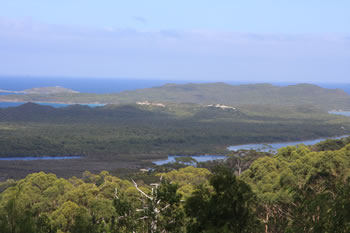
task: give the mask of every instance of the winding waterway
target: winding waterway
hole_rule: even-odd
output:
[[[341,115],[345,116],[350,117],[350,112],[348,111],[329,111],[328,113],[337,115]]]
[[[348,135],[343,135],[343,136],[327,138],[323,138],[312,140],[308,140],[292,142],[285,142],[265,144],[261,143],[262,144],[248,144],[231,146],[227,148],[232,151],[242,150],[249,150],[253,149],[262,152],[276,152],[279,148],[287,146],[292,146],[300,144],[308,145],[312,145],[328,139],[338,139],[350,136]],[[0,161],[26,161],[47,160],[55,160],[76,159],[80,159],[84,156],[44,156],[42,157],[4,157],[0,158]],[[204,162],[213,160],[224,159],[227,157],[223,155],[193,155],[195,156],[190,156],[198,162]],[[166,159],[152,162],[157,165],[163,165],[169,163],[175,162],[175,157],[182,157],[184,156],[171,155]]]
[[[290,142],[268,143],[252,144],[237,145],[228,147],[228,150],[232,151],[245,150],[254,150],[262,152],[268,152],[275,153],[280,148],[288,146],[294,146],[300,144],[309,145],[313,145],[325,140],[330,139],[338,139],[350,136],[350,135],[342,135],[344,136],[326,138],[322,138],[311,140],[309,140]],[[198,162],[202,162],[221,159],[225,159],[226,157],[227,156],[219,155],[198,155],[194,156],[189,156],[193,158]],[[182,157],[180,156],[168,156],[168,159],[156,161],[152,162],[157,165],[163,165],[167,163],[170,163],[175,162],[175,158],[178,157]]]
[[[350,136],[350,135],[342,135],[344,136],[326,138],[322,138],[311,140],[298,141],[290,142],[267,143],[254,144],[250,144],[238,145],[228,147],[228,150],[234,151],[243,150],[252,150],[250,149],[256,150],[262,152],[270,152],[275,153],[279,149],[283,147],[290,146],[294,146],[300,144],[309,145],[313,145],[325,140],[330,139],[338,139]],[[330,111],[327,113],[332,114],[341,115],[345,116],[350,117],[350,112],[342,111]]]
[[[350,135],[345,135],[337,137],[322,138],[311,140],[298,141],[290,142],[268,143],[250,144],[236,145],[228,147],[228,150],[232,151],[245,150],[249,150],[253,149],[262,152],[272,152],[272,153],[276,152],[279,148],[289,146],[294,146],[300,144],[309,145],[313,145],[325,140],[330,139],[338,139],[350,136]],[[50,156],[45,156],[43,157],[4,157],[0,158],[0,161],[24,161],[47,160],[52,160],[75,159],[81,159],[83,156],[56,156],[58,157]],[[212,161],[210,160],[224,159],[227,157],[223,155],[196,155],[194,156],[189,156],[199,162]],[[175,158],[180,156],[171,155],[166,159],[152,162],[157,165],[162,165],[168,163],[175,162]],[[67,104],[61,104],[45,103],[41,103],[55,107],[64,107],[69,105]],[[331,114],[335,114],[342,115],[350,117],[350,112],[328,112]],[[0,108],[5,106],[4,105],[9,103],[0,103]],[[88,105],[92,107],[101,106],[97,104]],[[18,103],[11,103],[14,104],[20,104]]]
[[[228,147],[228,150],[232,151],[245,150],[251,150],[251,149],[262,152],[270,152],[274,153],[275,152],[279,149],[283,147],[290,146],[294,146],[300,144],[309,145],[313,145],[325,140],[330,139],[338,139],[350,136],[348,135],[342,135],[344,136],[326,138],[322,138],[311,140],[298,141],[290,142],[269,143],[251,144],[237,145]]]
[[[196,155],[194,156],[190,156],[198,162],[203,162],[220,159],[225,159],[226,157],[227,156],[219,155]],[[164,160],[154,161],[153,163],[157,165],[163,165],[167,163],[171,163],[175,162],[175,158],[178,157],[184,157],[182,156],[178,156],[172,155],[167,157],[169,158]]]

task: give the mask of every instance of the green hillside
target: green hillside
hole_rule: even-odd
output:
[[[0,96],[0,101],[4,102],[9,101],[53,102],[72,103],[111,103],[115,104],[128,103],[135,103],[139,101],[152,101],[164,103],[185,103],[208,104],[222,104],[230,106],[247,105],[253,104],[258,105],[270,105],[285,106],[308,105],[328,111],[329,110],[337,109],[350,110],[350,96],[342,90],[338,89],[328,89],[309,84],[302,84],[286,86],[276,86],[269,84],[260,84],[238,85],[235,86],[223,83],[191,84],[180,85],[176,84],[168,84],[158,87],[141,89],[133,91],[126,91],[115,94],[99,94],[77,93],[36,94]]]
[[[133,160],[137,158],[165,157],[169,154],[220,154],[227,153],[226,147],[230,145],[247,143],[270,142],[308,139],[347,134],[350,130],[350,118],[332,115],[315,110],[304,111],[302,107],[285,108],[269,107],[267,111],[260,111],[259,107],[250,106],[234,109],[224,109],[217,107],[192,104],[168,104],[163,107],[132,104],[133,105],[107,105],[103,107],[91,108],[87,106],[75,105],[63,108],[56,108],[30,103],[16,107],[0,109],[0,156],[5,156],[84,155],[99,156],[109,155],[121,159]]]

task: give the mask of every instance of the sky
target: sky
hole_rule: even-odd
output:
[[[350,82],[350,0],[331,0],[226,0],[210,1],[204,0],[178,1],[150,0],[145,1],[91,0],[62,0],[58,1],[36,0],[0,0],[0,75],[4,76],[87,77],[102,78],[185,80],[284,82]]]

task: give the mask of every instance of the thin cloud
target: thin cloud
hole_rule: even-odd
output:
[[[348,62],[350,57],[349,35],[302,35],[268,34],[189,30],[185,31],[177,30],[146,31],[124,28],[94,28],[60,25],[45,24],[34,21],[0,18],[0,64],[2,64],[2,73],[23,74],[73,75],[78,76],[90,75],[97,76],[120,76],[178,78],[192,77],[207,78],[220,76],[225,78],[236,77],[246,78],[274,77],[278,78],[284,76],[292,78],[297,77],[324,77],[332,75],[337,71],[339,76],[349,76]]]
[[[133,16],[132,18],[133,20],[146,24],[144,23],[148,23],[148,19],[144,17],[140,16]]]

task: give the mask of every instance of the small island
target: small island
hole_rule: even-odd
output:
[[[16,91],[6,90],[0,89],[0,93],[19,94],[31,94],[48,95],[53,94],[72,93],[78,93],[80,92],[76,91],[66,88],[59,86],[56,86],[52,87],[42,87],[27,89],[20,91]]]

